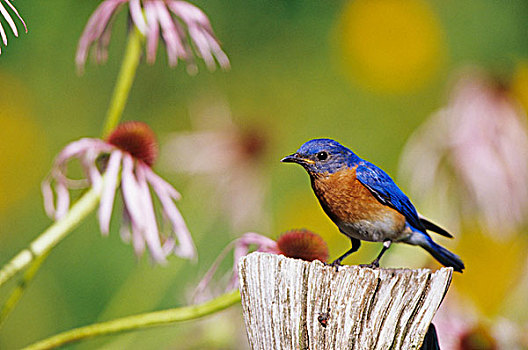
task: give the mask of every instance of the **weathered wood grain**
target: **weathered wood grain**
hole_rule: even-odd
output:
[[[285,349],[419,349],[429,325],[449,286],[453,270],[449,268],[443,268],[435,272],[427,269],[373,269],[355,266],[343,266],[338,271],[317,261],[311,263],[274,254],[253,253],[239,260],[240,289],[247,333],[251,349]]]

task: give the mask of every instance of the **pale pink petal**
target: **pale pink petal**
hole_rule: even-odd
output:
[[[145,239],[144,234],[147,229],[147,218],[143,207],[141,190],[134,174],[134,160],[129,154],[123,154],[122,177],[121,185],[123,197],[124,205],[129,215],[132,231],[132,241],[136,254],[142,253],[145,246]]]
[[[147,178],[149,182],[153,183],[164,192],[172,198],[172,199],[177,200],[181,199],[181,196],[173,186],[168,183],[152,171],[148,171],[150,172],[147,172]]]
[[[51,179],[49,176],[42,182],[41,186],[41,190],[43,195],[45,212],[48,216],[52,218],[55,217],[55,212],[54,195],[51,184]]]
[[[100,140],[90,139],[81,139],[81,140],[70,143],[55,158],[53,167],[51,173],[42,185],[42,190],[44,198],[44,204],[47,214],[56,219],[63,217],[68,212],[70,204],[70,199],[69,190],[72,188],[79,188],[78,184],[83,184],[84,180],[71,180],[66,177],[67,162],[74,158],[79,159],[91,183],[92,187],[98,188],[101,184],[101,177],[94,160],[102,153],[112,150],[113,146],[107,144]]]
[[[256,246],[256,251],[279,254],[279,250],[275,241],[260,234],[250,232],[244,234],[239,238],[228,244],[216,259],[212,266],[207,272],[198,285],[194,293],[194,298],[195,300],[201,296],[224,258],[234,245],[234,261],[230,279],[227,285],[226,291],[228,291],[236,288],[238,284],[238,260],[249,253],[251,244]]]
[[[184,1],[168,1],[167,5],[168,5],[172,12],[182,19],[188,26],[195,25],[199,25],[204,27],[212,31],[210,23],[208,18],[206,14],[200,9],[194,5]]]
[[[192,4],[182,1],[169,1],[168,5],[172,12],[176,15],[181,18],[188,27],[189,35],[198,50],[199,54],[204,60],[210,70],[214,70],[216,67],[213,56],[216,58],[221,67],[225,69],[229,68],[229,60],[226,55],[222,50],[214,34],[208,18],[202,10]]]
[[[144,233],[145,239],[151,255],[154,260],[159,263],[162,263],[166,261],[161,244],[153,205],[150,192],[145,174],[145,169],[151,169],[142,163],[138,163],[136,167],[137,179],[141,195],[140,199],[143,206],[146,227]]]
[[[0,24],[0,35],[5,46],[6,44],[7,46],[7,37],[5,32],[1,23]],[[1,7],[1,3],[0,5]]]
[[[162,29],[162,35],[166,45],[168,58],[170,66],[175,66],[177,63],[179,58],[187,59],[190,55],[184,49],[184,45],[178,32],[177,24],[173,20],[168,10],[163,2],[156,1],[154,3],[156,7],[156,13],[159,20],[160,25]]]
[[[147,26],[142,10],[140,2],[140,0],[130,0],[129,4],[130,14],[133,21],[135,25],[142,34],[144,35],[146,34],[148,29]]]
[[[108,57],[108,46],[111,38],[111,34],[112,28],[116,17],[117,16],[113,15],[108,22],[99,38],[95,41],[96,43],[94,47],[95,55],[95,63],[105,63]]]
[[[248,254],[250,245],[256,245],[257,249],[256,250],[260,252],[275,253],[276,255],[279,251],[276,242],[270,238],[256,233],[250,232],[244,234],[238,239],[234,254],[234,268],[235,270],[239,260],[242,256],[244,256]]]
[[[216,67],[215,62],[213,56],[211,52],[211,48],[207,39],[202,30],[198,28],[191,26],[189,29],[189,34],[198,50],[199,55],[205,62],[207,66],[210,70],[214,70]]]
[[[182,216],[175,205],[170,194],[167,192],[166,183],[157,176],[149,169],[146,172],[147,178],[154,191],[155,191],[162,205],[165,214],[172,224],[173,231],[178,239],[179,245],[175,247],[174,252],[177,255],[184,258],[195,259],[196,257],[196,249],[193,242],[192,237],[188,229]]]
[[[111,153],[104,176],[105,176],[98,214],[101,232],[105,235],[107,235],[109,231],[109,227],[117,185],[118,183],[119,173],[122,155],[121,151],[117,150]]]
[[[2,4],[0,2],[0,12],[4,18],[8,23],[13,33],[16,37],[18,37],[18,33],[17,28],[13,20],[10,15]]]
[[[25,29],[26,34],[28,32],[26,24],[23,19],[20,15],[16,8],[11,4],[9,0],[4,0],[15,14],[16,14],[18,18],[22,23]]]
[[[176,240],[173,238],[175,237],[166,237],[163,242],[162,247],[163,252],[165,256],[167,256],[171,254],[176,246]]]
[[[100,153],[107,152],[109,153],[115,148],[111,145],[110,145],[99,139],[84,138],[77,141],[75,141],[67,145],[58,155],[55,160],[55,165],[63,164],[72,158],[77,157],[82,154],[89,150]]]
[[[215,260],[212,265],[198,284],[193,294],[193,301],[197,301],[204,292],[210,283],[220,264],[224,260],[227,255],[232,249],[235,244],[236,244],[237,240],[234,240],[227,245],[218,256]],[[238,275],[237,272],[233,274]]]
[[[144,229],[139,228],[135,223],[135,222],[131,220],[132,238],[132,243],[136,256],[140,256],[144,253],[145,247],[145,238],[143,234],[144,230]]]
[[[142,231],[145,228],[144,223],[145,220],[142,205],[138,201],[141,197],[140,190],[133,171],[133,166],[134,160],[129,154],[123,154],[122,173],[121,177],[122,177],[121,185],[124,203],[130,215],[131,222],[136,224]]]
[[[87,24],[80,38],[75,60],[79,70],[81,72],[86,61],[89,47],[102,35],[110,20],[117,10],[120,5],[129,0],[106,0],[101,3],[98,8],[94,11]]]
[[[96,160],[100,153],[92,149],[90,149],[80,158],[81,164],[90,183],[92,187],[97,189],[101,188],[102,184],[102,177],[95,163]]]
[[[209,32],[205,32],[204,35],[208,43],[209,48],[213,55],[216,59],[221,67],[224,69],[230,69],[230,62],[227,56],[222,49],[216,37]],[[214,62],[213,62],[211,67],[209,67],[210,70],[214,70],[216,68]]]
[[[146,37],[147,63],[152,64],[155,62],[157,49],[159,38],[159,24],[157,20],[156,9],[153,3],[147,1],[144,5],[145,14],[148,25],[148,31]]]
[[[233,164],[240,162],[240,155],[236,152],[237,146],[236,137],[237,133],[230,130],[226,131],[208,131],[183,132],[175,133],[169,135],[169,139],[164,145],[165,152],[162,152],[160,162],[175,171],[196,174],[202,174],[222,172],[227,172],[232,168]],[[192,152],[193,157],[188,157],[189,152]]]
[[[70,197],[68,189],[65,183],[58,179],[56,184],[55,189],[57,196],[56,204],[55,219],[59,219],[63,217],[68,212],[69,208],[70,201]]]
[[[126,207],[123,210],[122,221],[120,229],[120,234],[121,238],[125,243],[129,243],[132,237],[131,232],[131,223],[130,216]]]

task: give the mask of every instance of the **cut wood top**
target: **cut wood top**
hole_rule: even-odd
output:
[[[308,262],[279,255],[263,253],[253,253],[240,259],[239,264],[240,289],[248,339],[252,349],[406,349],[419,349],[433,317],[449,287],[452,275],[452,268],[442,268],[434,272],[428,269],[374,269],[356,266],[343,266],[337,270],[318,261]]]

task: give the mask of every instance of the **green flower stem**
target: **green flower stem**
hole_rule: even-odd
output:
[[[0,286],[10,279],[20,271],[28,266],[31,262],[44,256],[72,230],[91,212],[95,209],[100,199],[102,185],[97,188],[93,187],[82,196],[70,209],[64,217],[54,223],[30,244],[28,248],[23,250],[19,253],[10,261],[1,268],[0,273]]]
[[[24,275],[20,280],[15,288],[10,295],[2,308],[0,312],[0,327],[1,327],[9,314],[15,307],[37,272],[44,261],[49,254],[49,251],[33,261],[31,265],[26,271]]]
[[[31,244],[29,248],[22,251],[3,267],[0,271],[0,286],[31,263],[27,272],[13,291],[0,312],[0,325],[15,306],[52,248],[60,241],[88,214],[95,208],[101,195],[92,189],[83,196],[71,209],[64,218],[56,222],[44,232]],[[124,109],[141,55],[142,34],[135,30],[131,30],[129,36],[127,47],[105,122],[103,136],[111,132],[117,125]]]
[[[143,35],[135,28],[130,30],[126,50],[113,94],[110,106],[108,110],[103,130],[103,136],[107,136],[118,124],[128,99],[129,93],[134,80],[135,74],[141,58]]]
[[[238,303],[241,299],[239,291],[228,293],[202,304],[148,313],[121,318],[101,323],[98,323],[64,332],[33,344],[23,349],[26,350],[53,349],[74,342],[85,339],[128,331],[143,329],[149,327],[167,325],[177,322],[192,320],[198,318],[216,313]]]

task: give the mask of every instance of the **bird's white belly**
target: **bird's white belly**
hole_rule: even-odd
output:
[[[386,240],[397,241],[405,237],[407,235],[401,230],[397,229],[393,220],[389,217],[385,219],[373,221],[369,220],[359,220],[353,223],[346,223],[342,222],[337,225],[343,233],[350,237],[366,241],[381,242]]]

